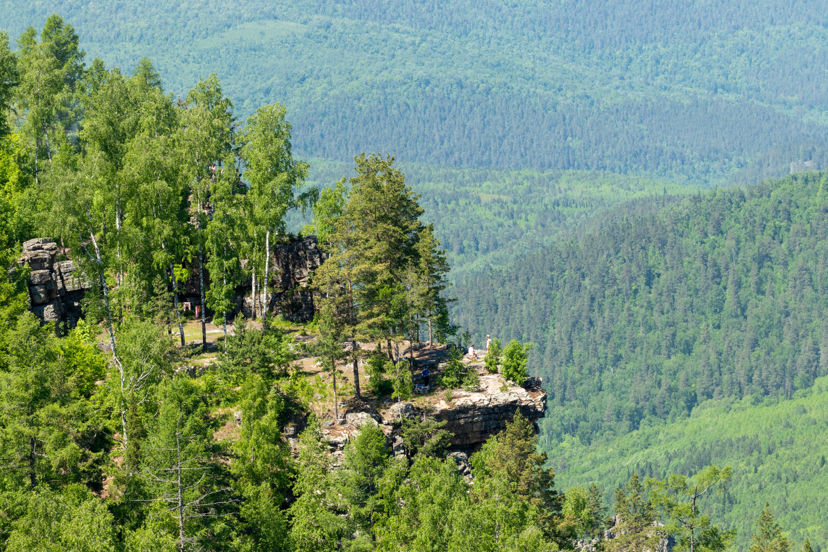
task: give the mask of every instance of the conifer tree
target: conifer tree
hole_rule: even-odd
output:
[[[421,314],[427,323],[429,335],[429,345],[433,345],[434,337],[434,322],[447,314],[449,300],[442,295],[449,286],[447,277],[450,267],[446,257],[445,250],[441,248],[440,242],[434,235],[433,224],[428,224],[419,232],[418,241],[416,248],[419,259],[420,292],[419,303]]]
[[[332,552],[339,549],[340,540],[346,533],[347,527],[342,517],[338,514],[343,505],[331,481],[331,459],[328,453],[326,441],[317,422],[312,419],[308,427],[300,436],[297,463],[297,475],[293,488],[297,498],[288,511],[291,527],[291,544],[297,552]]]
[[[334,399],[335,420],[339,422],[339,398],[336,377],[339,371],[338,363],[347,356],[343,346],[344,332],[333,315],[331,307],[327,306],[321,312],[319,318],[319,336],[310,348],[312,353],[318,357],[324,371],[330,374],[332,381],[332,387]]]
[[[792,545],[783,535],[781,526],[775,520],[768,503],[766,503],[757,521],[757,527],[753,535],[749,552],[790,552]]]
[[[667,531],[675,535],[681,548],[694,552],[698,548],[713,552],[721,552],[727,549],[734,536],[736,531],[721,531],[717,525],[713,524],[708,515],[702,513],[701,500],[713,491],[722,492],[732,476],[730,465],[721,470],[715,466],[709,466],[692,478],[674,474],[670,475],[666,481],[656,480],[648,478],[645,483],[650,490],[650,497],[654,507],[662,509],[668,520]]]
[[[160,391],[160,409],[148,443],[144,448],[145,461],[143,471],[143,476],[154,497],[152,501],[156,515],[165,516],[176,528],[179,552],[206,545],[212,540],[220,541],[223,535],[217,534],[215,520],[234,511],[231,505],[236,501],[230,496],[231,488],[220,485],[224,481],[217,475],[213,457],[210,427],[205,407],[194,384],[182,377],[167,381]]]
[[[616,489],[616,501],[615,506],[616,524],[612,529],[614,537],[607,545],[607,549],[611,552],[640,552],[656,550],[662,537],[654,527],[655,511],[636,472],[625,485]]]

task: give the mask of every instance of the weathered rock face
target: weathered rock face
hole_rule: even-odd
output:
[[[442,400],[434,407],[433,416],[439,421],[447,421],[446,429],[453,434],[451,443],[453,449],[471,452],[478,450],[490,437],[502,431],[518,411],[534,424],[544,416],[546,408],[546,393],[541,387],[541,379],[531,378],[526,388],[514,386],[503,388],[504,380],[498,375],[481,376],[481,391],[472,393],[460,391],[455,393],[450,404]]]
[[[314,306],[312,294],[306,290],[310,274],[323,263],[327,256],[319,247],[315,236],[300,238],[292,238],[284,243],[277,243],[271,247],[270,270],[270,279],[268,283],[269,298],[268,303],[269,313],[280,314],[291,321],[310,321],[314,315]],[[253,316],[252,280],[248,278],[243,284],[236,289],[236,309],[233,315],[242,312],[247,319]],[[194,269],[192,278],[182,285],[181,300],[193,306],[199,303],[200,297],[198,272]],[[209,279],[205,270],[205,286],[210,287]],[[262,293],[257,299],[257,304],[264,300]]]
[[[28,265],[31,269],[28,285],[31,309],[33,313],[45,322],[67,322],[70,327],[74,326],[81,315],[81,301],[84,291],[92,287],[76,268],[72,261],[56,261],[59,249],[54,240],[47,238],[37,238],[23,243],[23,254],[19,261],[20,266]]]
[[[444,428],[452,433],[451,444],[451,453],[457,453],[455,459],[462,472],[465,468],[463,463],[469,454],[478,450],[492,436],[505,429],[518,410],[526,418],[535,423],[544,416],[546,408],[546,393],[539,378],[531,378],[525,387],[510,386],[504,390],[504,380],[500,375],[481,375],[481,389],[477,392],[457,391],[450,404],[443,399],[422,408],[408,402],[393,404],[382,412],[362,409],[345,413],[345,424],[337,424],[331,421],[323,423],[323,431],[336,464],[341,461],[345,445],[356,436],[365,424],[377,425],[383,432],[395,454],[404,454],[401,433],[402,418],[426,417],[448,422]]]
[[[596,538],[591,540],[585,539],[580,540],[575,543],[575,549],[581,552],[597,552],[604,549],[607,542],[611,541],[618,536],[616,529],[621,521],[620,516],[616,515],[609,519],[609,526],[604,532],[602,538]],[[660,537],[656,550],[647,552],[672,552],[676,543],[675,538],[664,531],[664,524],[657,521],[653,523],[653,532]]]
[[[29,291],[32,312],[46,322],[66,321],[72,328],[81,316],[80,303],[86,290],[91,288],[91,284],[82,276],[71,260],[57,261],[59,248],[51,238],[37,238],[23,243],[23,254],[18,264],[30,266]],[[324,262],[326,254],[319,249],[316,238],[312,237],[298,238],[273,246],[271,260],[271,280],[269,284],[269,311],[295,321],[310,321],[314,315],[313,295],[306,290],[310,274]],[[198,272],[193,270],[194,276],[181,286],[180,301],[194,306],[199,304],[200,298]],[[252,316],[251,280],[238,288],[236,300],[237,308],[233,315],[242,312],[248,317]],[[205,285],[209,287],[209,280],[205,272]]]
[[[518,411],[534,424],[544,416],[546,408],[546,392],[542,388],[540,378],[530,378],[526,387],[510,386],[504,387],[504,379],[496,374],[480,376],[481,388],[478,392],[455,391],[451,403],[441,400],[430,407],[428,413],[423,412],[409,403],[394,405],[383,419],[383,424],[399,424],[400,417],[414,417],[428,415],[438,421],[447,421],[445,429],[452,433],[451,449],[469,453],[477,450],[492,436],[502,431]]]

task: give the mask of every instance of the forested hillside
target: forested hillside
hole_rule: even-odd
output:
[[[534,342],[533,371],[547,378],[552,410],[543,424],[548,448],[568,434],[584,443],[601,442],[636,429],[687,417],[695,405],[714,398],[747,396],[789,398],[828,371],[828,333],[823,314],[828,303],[828,194],[825,173],[808,173],[748,188],[722,189],[685,198],[679,205],[648,214],[620,218],[603,229],[531,254],[507,271],[481,274],[467,280],[459,289],[458,319],[477,337],[488,334],[504,339],[516,338]]]
[[[181,95],[202,76],[216,71],[243,116],[261,104],[280,100],[288,106],[297,154],[346,161],[359,151],[396,151],[400,161],[448,166],[546,170],[595,170],[649,174],[702,185],[724,182],[777,144],[816,143],[822,152],[826,138],[826,92],[820,83],[828,62],[824,6],[813,0],[764,4],[713,2],[668,2],[653,10],[631,0],[603,3],[575,1],[546,4],[525,0],[509,3],[376,1],[310,2],[127,2],[108,0],[88,4],[72,2],[28,3],[6,1],[4,25],[14,36],[56,11],[76,25],[90,56],[100,56],[109,63],[131,68],[145,54],[153,57],[169,90]],[[774,177],[785,173],[791,159],[784,158],[769,168]]]
[[[692,193],[694,188],[648,178],[593,171],[515,171],[491,169],[451,169],[403,162],[400,167],[406,172],[406,180],[420,195],[425,219],[432,222],[450,261],[453,280],[493,267],[504,268],[516,260],[576,231],[583,232],[601,222],[605,223],[614,217],[612,207],[625,202],[636,202],[625,207],[627,212],[643,208],[648,210],[665,202],[677,201],[681,195]],[[309,183],[322,187],[354,172],[351,164],[312,159]],[[299,233],[308,218],[293,212],[287,228]],[[660,197],[657,201],[639,201],[654,196]]]
[[[788,401],[752,396],[740,400],[733,397],[710,401],[693,409],[692,417],[662,426],[648,428],[587,447],[568,437],[549,453],[564,488],[596,481],[603,489],[611,489],[627,480],[633,472],[658,479],[666,473],[691,473],[711,464],[733,466],[732,483],[725,494],[711,498],[704,509],[715,518],[724,518],[727,526],[738,529],[737,545],[744,550],[750,545],[753,532],[753,514],[769,500],[783,526],[790,531],[790,539],[802,544],[807,536],[816,547],[824,547],[828,537],[824,516],[828,503],[821,490],[828,486],[828,470],[825,466],[825,451],[828,446],[827,403],[828,380],[822,377],[810,389],[798,391],[793,400]]]

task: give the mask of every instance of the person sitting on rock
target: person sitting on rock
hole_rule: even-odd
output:
[[[468,354],[470,358],[477,359],[476,353],[473,344],[471,344],[468,351]]]

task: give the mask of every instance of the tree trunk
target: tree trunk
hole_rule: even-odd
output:
[[[428,320],[429,338],[429,347],[433,346],[433,337],[432,320],[430,316]]]
[[[222,280],[224,293],[226,293],[227,282],[226,281],[226,270],[227,248],[226,241],[224,247],[224,256],[223,267]],[[227,314],[226,309],[223,313],[223,325],[224,343],[224,347],[225,353],[227,350]]]
[[[174,304],[175,311],[177,316],[178,325],[180,333],[181,348],[185,347],[185,339],[182,319],[179,307],[179,303],[177,289],[177,283],[174,271],[174,266],[172,262],[170,265],[171,276],[173,288]]]
[[[204,271],[203,267],[204,261],[204,257],[202,240],[201,211],[202,204],[199,201],[197,214],[198,218],[199,244],[199,267],[200,289],[201,322],[202,336],[202,346],[206,348],[206,316],[205,301],[204,278]]]
[[[267,330],[267,316],[269,307],[268,292],[269,266],[270,253],[269,244],[270,230],[268,230],[266,234],[265,255],[265,266],[264,279],[262,283],[263,291],[263,319],[262,330],[264,334]]]
[[[355,339],[352,339],[353,370],[354,383],[355,391],[355,399],[361,399],[360,386],[359,378],[358,357],[356,352],[357,350],[357,343]]]
[[[30,484],[32,489],[36,488],[37,483],[36,464],[36,440],[33,436],[31,439],[30,437],[29,472]]]
[[[98,245],[93,233],[90,230],[90,236],[95,252],[95,261],[98,266],[107,315],[107,324],[110,340],[110,345],[114,363],[119,370],[121,391],[123,393],[126,387],[126,377],[124,369],[117,356],[116,344],[110,301],[105,276],[104,269]],[[124,451],[128,445],[128,437],[126,423],[126,410],[122,408],[121,413]]]
[[[38,158],[39,142],[36,138],[35,143],[34,169],[36,185],[39,184]]]
[[[177,503],[179,527],[179,551],[184,552],[185,548],[184,515],[184,508],[182,490],[182,482],[181,477],[182,467],[180,441],[180,434],[177,427],[176,436],[177,460],[176,468],[177,476]]]
[[[255,267],[252,273],[252,319],[256,321],[257,315],[257,293],[256,278]]]
[[[336,382],[336,368],[334,362],[334,368],[332,373],[333,377],[334,404],[335,412],[335,423],[339,424],[338,405],[338,398]]]
[[[43,130],[46,143],[47,153],[48,159],[51,165],[52,160],[51,158],[50,145],[48,135],[46,128],[45,121],[43,125]]]

